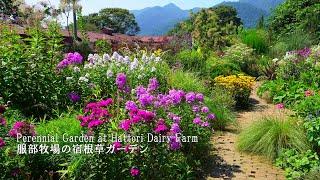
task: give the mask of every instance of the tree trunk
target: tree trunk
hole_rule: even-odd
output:
[[[73,21],[73,27],[74,39],[77,40],[78,39],[77,32],[77,16],[75,6],[75,1],[73,4],[73,19],[74,23]]]

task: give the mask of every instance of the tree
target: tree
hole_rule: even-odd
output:
[[[73,35],[76,40],[77,38],[77,10],[78,12],[81,8],[80,4],[79,6],[79,1],[81,0],[60,0],[60,3],[59,7],[61,12],[66,16],[67,24],[67,29],[70,35],[69,19],[71,11],[73,15],[73,33]]]
[[[107,28],[111,28],[114,32],[119,33],[133,35],[137,34],[140,30],[140,29],[135,19],[134,15],[127,10],[126,9],[116,8],[105,8],[107,9],[103,9],[98,13],[94,13],[84,17],[85,21],[90,25],[95,25],[97,29]]]
[[[238,26],[242,24],[237,17],[236,11],[232,8],[227,7],[223,6],[219,6],[214,8],[204,9],[195,15],[193,25],[194,23],[194,28],[192,32],[193,39],[197,45],[204,48],[211,49],[221,50],[225,46],[229,44],[229,35],[235,34]],[[230,10],[230,12],[227,11]]]
[[[18,10],[19,2],[16,0],[0,0],[0,17],[3,16],[3,17],[8,16],[13,16],[11,17],[16,18],[18,15]]]
[[[291,34],[300,31],[314,35],[315,35],[320,39],[320,0],[286,0],[285,2],[276,8],[273,14],[270,19],[269,28],[277,37],[282,37],[280,36],[287,34]]]
[[[215,12],[219,19],[218,24],[220,26],[225,26],[230,23],[232,22],[232,24],[238,27],[238,26],[242,25],[241,19],[238,17],[237,16],[237,12],[235,8],[230,6],[222,5],[220,5],[220,6],[209,8]]]

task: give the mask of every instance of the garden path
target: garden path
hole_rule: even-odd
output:
[[[214,150],[213,155],[214,160],[210,166],[211,168],[208,175],[207,180],[220,179],[230,179],[243,180],[247,179],[268,180],[273,180],[284,179],[284,173],[281,169],[274,167],[270,161],[259,156],[256,156],[239,152],[236,150],[235,143],[239,133],[242,129],[246,127],[263,115],[276,113],[274,105],[268,103],[264,100],[258,97],[256,91],[259,84],[258,82],[254,88],[250,97],[253,105],[250,109],[243,111],[237,113],[237,121],[238,125],[234,126],[228,127],[226,131],[216,133],[212,140],[214,143]]]

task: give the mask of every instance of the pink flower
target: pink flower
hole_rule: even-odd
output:
[[[114,150],[116,153],[119,149],[120,148],[122,147],[121,143],[117,141],[113,143]]]
[[[139,175],[140,174],[140,170],[138,168],[135,167],[131,168],[130,172],[132,177],[133,176],[134,177]]]
[[[308,97],[313,95],[313,91],[309,90],[308,90],[306,91],[305,92],[305,96]]]
[[[193,121],[194,124],[200,125],[202,122],[200,118],[201,117],[196,117]]]
[[[157,133],[159,133],[164,132],[168,130],[168,128],[165,124],[164,120],[162,119],[160,119],[157,124],[155,129],[153,130]]]
[[[279,103],[275,105],[277,109],[284,109],[284,107],[285,107],[283,103]]]

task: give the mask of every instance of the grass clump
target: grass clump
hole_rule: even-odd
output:
[[[184,90],[185,91],[189,91],[205,93],[206,92],[206,88],[203,81],[197,76],[193,73],[189,72],[185,72],[181,70],[175,70],[177,71],[172,71],[168,77],[168,81],[171,88],[180,89]]]
[[[310,148],[307,138],[305,134],[304,130],[297,119],[293,118],[286,118],[279,116],[267,116],[269,117],[264,117],[260,120],[254,123],[250,126],[242,131],[239,136],[237,143],[237,147],[240,151],[247,152],[255,154],[262,155],[274,161],[279,155],[283,149],[295,149],[299,152],[304,152]]]

